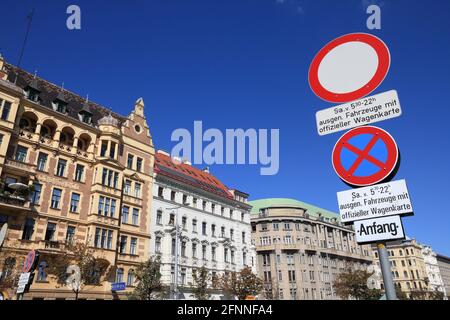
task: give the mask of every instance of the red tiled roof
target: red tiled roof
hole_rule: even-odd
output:
[[[172,161],[171,157],[163,153],[157,152],[155,158],[155,172],[157,173],[192,186],[215,194],[226,198],[233,199],[233,196],[226,186],[211,174],[198,169],[186,163],[177,163]]]

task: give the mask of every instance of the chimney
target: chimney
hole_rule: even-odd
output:
[[[207,166],[207,167],[202,170],[202,171],[206,173],[210,173],[209,166]]]

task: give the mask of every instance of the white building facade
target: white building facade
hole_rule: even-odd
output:
[[[423,244],[422,249],[422,254],[424,261],[425,265],[425,269],[428,277],[430,290],[434,291],[438,291],[443,293],[445,298],[447,295],[445,287],[438,264],[437,258],[437,254],[433,251],[431,247]]]
[[[247,202],[248,194],[235,190],[230,190],[206,170],[200,170],[192,166],[187,162],[181,162],[176,159],[171,159],[170,155],[159,150],[156,155],[154,177],[151,231],[151,256],[161,256],[161,266],[162,282],[174,289],[176,262],[175,250],[178,245],[178,280],[177,285],[180,299],[194,299],[191,292],[192,276],[192,270],[205,266],[210,272],[211,277],[219,276],[227,271],[238,271],[248,266],[256,273],[255,247],[251,244],[250,206]],[[219,291],[211,290],[212,299],[221,299],[225,296]],[[177,245],[175,225],[179,226],[178,244]]]

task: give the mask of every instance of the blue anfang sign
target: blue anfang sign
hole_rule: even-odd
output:
[[[116,283],[112,283],[111,287],[111,291],[122,291],[126,290],[126,283],[124,282],[120,282]]]

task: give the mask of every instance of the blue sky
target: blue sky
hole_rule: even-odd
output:
[[[224,165],[211,167],[212,172],[228,185],[250,193],[252,199],[268,197],[292,197],[337,212],[336,192],[349,189],[335,174],[330,161],[332,149],[340,134],[318,137],[315,126],[315,112],[333,105],[317,98],[309,88],[307,77],[309,65],[316,52],[327,42],[343,34],[354,32],[370,32],[382,38],[391,49],[392,63],[388,77],[374,93],[397,89],[403,111],[402,117],[376,124],[390,132],[397,141],[402,155],[402,162],[396,179],[406,179],[415,209],[415,217],[404,218],[404,225],[408,235],[432,246],[439,252],[450,256],[450,212],[448,204],[450,176],[450,132],[447,125],[450,114],[450,44],[449,1],[382,1],[382,31],[366,30],[365,0],[328,1],[306,0],[174,0],[78,1],[35,1],[36,12],[22,66],[57,84],[64,82],[66,88],[123,114],[128,114],[137,98],[142,96],[146,103],[146,113],[157,148],[169,150],[175,145],[169,138],[175,128],[192,129],[194,120],[202,120],[204,128],[280,128],[280,172],[274,176],[259,176],[259,166]],[[0,21],[0,51],[13,65],[17,62],[26,27],[26,15],[33,4],[33,0],[2,0],[2,7],[9,10]],[[66,7],[71,4],[80,5],[82,13],[82,30],[72,32],[66,28]]]

